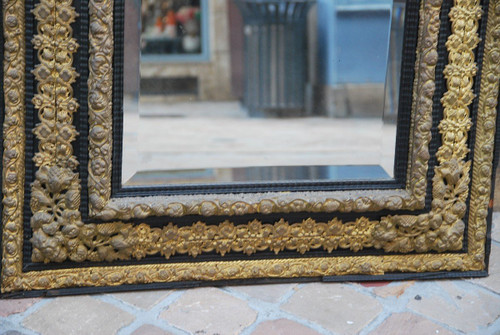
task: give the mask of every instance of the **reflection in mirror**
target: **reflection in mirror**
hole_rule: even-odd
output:
[[[125,1],[124,90],[124,124],[122,181],[125,186],[267,181],[320,180],[387,180],[393,177],[397,114],[405,6],[404,1],[381,0],[148,0]]]

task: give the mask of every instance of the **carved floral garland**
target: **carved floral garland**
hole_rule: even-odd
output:
[[[74,38],[71,26],[77,16],[70,0],[43,0],[32,10],[38,23],[38,33],[31,42],[37,51],[40,62],[35,68],[33,72],[38,83],[37,93],[32,100],[41,122],[32,130],[39,140],[39,149],[34,158],[35,164],[38,168],[32,188],[31,199],[31,207],[33,214],[31,220],[33,253],[32,258],[36,261],[46,260],[62,261],[68,258],[74,259],[79,249],[72,240],[78,236],[79,229],[84,225],[79,211],[81,186],[78,174],[74,172],[78,164],[77,158],[73,154],[73,148],[71,142],[75,140],[77,133],[73,123],[73,114],[78,110],[78,104],[73,96],[72,85],[78,76],[73,66],[73,55],[79,46]]]

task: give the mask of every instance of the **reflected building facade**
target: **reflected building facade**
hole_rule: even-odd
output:
[[[166,103],[182,101],[208,101],[235,100],[231,90],[231,71],[229,10],[230,2],[226,0],[142,0],[133,0],[126,3],[127,18],[142,22],[139,26],[126,24],[126,35],[132,37],[126,40],[126,57],[134,58],[130,54],[137,53],[137,41],[140,41],[140,84],[141,98],[151,97],[155,99],[161,98]],[[134,89],[130,85],[125,87],[125,93],[134,94]],[[135,70],[132,68],[125,68],[125,72]],[[138,38],[133,39],[134,34],[140,34]]]
[[[142,96],[162,96],[167,102],[190,101],[233,101],[242,100],[250,86],[245,80],[245,66],[251,66],[252,62],[245,58],[245,54],[256,57],[245,49],[245,33],[249,30],[236,4],[242,0],[132,0],[125,10],[139,12],[128,16],[140,18],[140,26],[126,24],[127,43],[125,47],[127,56],[135,53],[134,34],[140,34],[141,57],[140,64],[141,81],[140,86]],[[389,46],[389,40],[401,41],[402,37],[390,39],[391,35],[401,33],[404,14],[404,2],[389,0],[316,0],[307,17],[307,43],[304,47],[307,61],[306,89],[307,109],[306,114],[334,117],[356,116],[379,117],[384,109],[384,89],[387,74],[391,82],[392,98],[397,97],[398,78],[391,78],[387,72],[389,56],[393,61],[392,66],[399,70],[401,45]],[[269,66],[249,69],[262,75],[271,70]],[[277,64],[284,61],[293,51],[286,50]],[[135,87],[125,82],[125,92],[133,93]],[[391,104],[386,105],[387,114],[395,111]],[[398,20],[393,22],[391,31],[391,18],[398,14]]]
[[[389,46],[391,34],[391,19],[393,11],[397,6],[397,2],[390,0],[317,0],[317,32],[316,79],[313,83],[315,107],[322,114],[333,117],[381,117],[384,109],[384,93],[389,57],[401,58],[401,42],[391,42],[399,45]],[[399,78],[390,84],[399,86]],[[389,50],[392,47],[394,54],[390,55]],[[397,38],[403,36],[393,36]]]

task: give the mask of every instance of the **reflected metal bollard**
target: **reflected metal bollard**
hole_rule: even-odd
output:
[[[305,93],[307,77],[307,29],[306,24],[308,11],[316,0],[233,0],[241,11],[244,22],[244,56],[245,72],[243,104],[248,110],[250,116],[294,116],[301,115],[305,108]]]

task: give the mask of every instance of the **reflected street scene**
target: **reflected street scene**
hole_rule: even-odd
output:
[[[393,178],[405,9],[405,1],[397,0],[126,0],[125,5],[123,157],[122,184],[126,186],[167,185],[192,183],[207,184],[235,182],[389,180]]]

